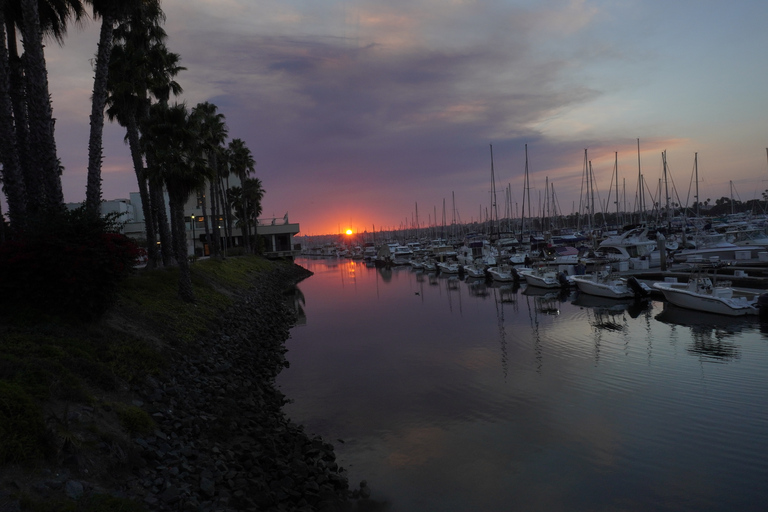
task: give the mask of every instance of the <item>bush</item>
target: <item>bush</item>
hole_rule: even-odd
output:
[[[54,215],[48,214],[31,222],[28,229],[0,246],[0,306],[6,311],[15,313],[33,310],[56,314],[73,315],[85,320],[97,317],[104,313],[114,301],[118,283],[132,272],[134,263],[142,251],[133,241],[119,233],[114,217],[92,219],[82,207],[72,211],[59,211]]]
[[[144,435],[151,433],[155,426],[154,422],[149,414],[139,407],[133,406],[128,406],[119,410],[118,413],[123,428],[129,433],[133,435],[137,434]]]
[[[24,462],[36,459],[43,455],[43,448],[45,444],[45,429],[40,408],[35,402],[20,386],[0,381],[0,464]]]

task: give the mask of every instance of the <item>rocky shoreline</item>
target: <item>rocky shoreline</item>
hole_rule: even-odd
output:
[[[101,493],[136,500],[150,511],[333,511],[359,508],[351,499],[360,495],[360,491],[350,492],[346,472],[336,464],[333,446],[320,438],[308,436],[301,426],[290,421],[281,410],[286,398],[275,388],[275,377],[286,364],[284,343],[295,320],[295,314],[285,299],[287,287],[309,276],[311,272],[297,265],[276,265],[273,271],[259,273],[250,289],[236,300],[236,305],[227,310],[211,333],[193,344],[171,350],[170,363],[163,375],[146,379],[131,389],[133,404],[150,414],[155,424],[151,434],[132,438],[127,446],[103,443],[99,452],[111,463],[92,466],[113,468],[110,476],[63,470],[34,485],[35,494],[42,496],[64,495],[72,501]],[[21,510],[19,502],[0,500],[10,510]],[[86,406],[79,414],[98,414]],[[363,484],[363,497],[369,491]]]

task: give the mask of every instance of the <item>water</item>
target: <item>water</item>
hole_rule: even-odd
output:
[[[290,417],[334,444],[339,463],[347,469],[352,486],[366,478],[376,499],[389,502],[391,511],[506,511],[647,510],[702,511],[765,510],[768,505],[768,338],[758,318],[738,319],[693,313],[654,300],[640,305],[607,301],[576,294],[532,295],[532,290],[426,276],[405,268],[382,272],[352,260],[298,260],[316,274],[298,285],[302,319],[287,342],[290,367],[282,372],[277,383],[293,403],[286,409]]]

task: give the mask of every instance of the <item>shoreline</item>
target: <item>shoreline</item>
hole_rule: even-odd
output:
[[[146,376],[126,390],[132,406],[142,409],[155,421],[153,430],[143,435],[131,435],[128,442],[99,443],[93,451],[83,451],[65,464],[38,467],[35,476],[15,477],[9,467],[2,468],[3,481],[0,487],[0,510],[22,510],[23,498],[44,503],[57,500],[84,502],[103,495],[137,501],[148,511],[192,511],[353,510],[353,503],[346,472],[336,462],[333,446],[317,436],[310,437],[281,410],[287,399],[275,386],[275,378],[286,365],[285,344],[296,315],[286,301],[285,290],[313,273],[295,264],[277,264],[254,275],[247,289],[235,295],[233,304],[226,308],[209,331],[194,342],[168,347],[166,368],[157,376]],[[74,423],[103,425],[113,412],[106,403],[86,404],[69,404],[65,416]]]

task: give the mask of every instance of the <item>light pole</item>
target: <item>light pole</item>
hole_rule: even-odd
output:
[[[196,251],[195,230],[195,215],[191,215],[192,234],[193,250],[193,256],[196,256]]]

